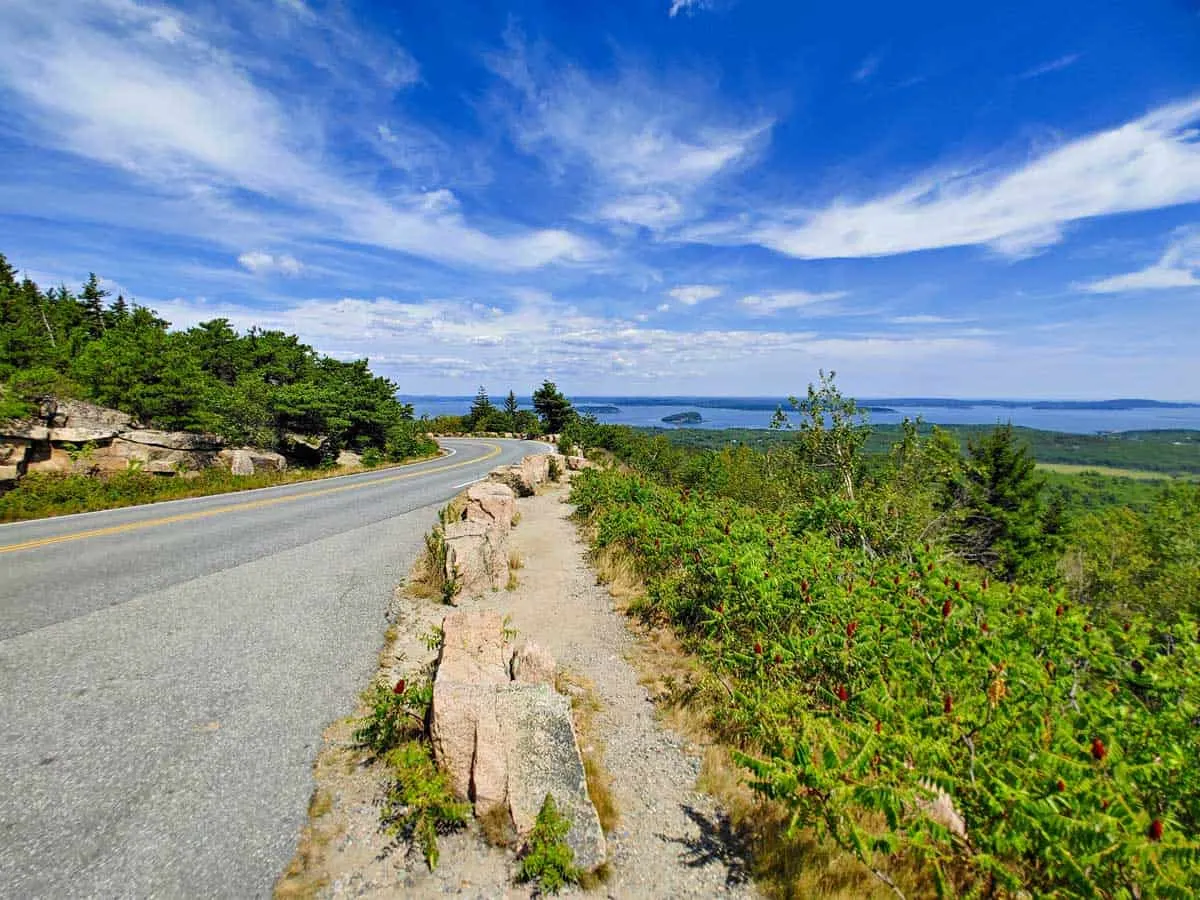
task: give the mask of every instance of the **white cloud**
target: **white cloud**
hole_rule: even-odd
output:
[[[670,310],[670,305],[667,303],[663,303],[656,306],[656,311],[661,313],[666,312]]]
[[[274,255],[261,251],[250,251],[240,255],[237,262],[244,268],[256,274],[264,274],[277,273],[289,276],[295,276],[301,274],[305,268],[301,262],[291,255],[284,254]]]
[[[403,391],[475,389],[481,381],[496,390],[505,384],[531,385],[548,376],[564,384],[610,390],[633,383],[666,391],[682,391],[690,379],[705,378],[730,390],[749,390],[763,369],[779,374],[783,385],[802,371],[835,365],[846,368],[898,366],[986,352],[990,345],[983,340],[959,338],[903,338],[882,334],[832,337],[809,331],[730,329],[682,331],[644,325],[635,318],[610,318],[582,313],[535,290],[506,311],[467,299],[434,299],[414,302],[385,299],[306,300],[266,310],[228,303],[209,303],[180,299],[150,303],[178,329],[221,316],[243,330],[253,325],[295,333],[319,350],[343,358],[368,357],[377,370],[397,379]]]
[[[185,198],[197,214],[207,209],[229,220],[243,217],[258,220],[261,230],[281,230],[298,239],[322,240],[334,233],[347,240],[442,261],[500,269],[525,269],[591,257],[595,252],[588,242],[561,229],[532,230],[500,225],[484,231],[444,204],[429,205],[424,190],[377,193],[373,187],[337,170],[322,147],[326,120],[301,96],[268,90],[251,77],[252,50],[242,56],[205,38],[205,23],[173,13],[168,22],[154,7],[131,0],[99,0],[89,5],[57,0],[19,0],[8,3],[0,20],[0,40],[10,49],[0,56],[0,85],[18,99],[12,112],[24,121],[24,137],[113,168],[140,186],[143,205],[168,205]],[[379,62],[379,76],[386,84],[415,76],[401,47]],[[177,217],[171,225],[180,230],[199,227],[188,217]],[[92,202],[79,210],[84,217],[106,214]]]
[[[681,12],[689,12],[702,10],[708,8],[710,4],[709,0],[671,0],[668,13],[669,17],[673,18]]]
[[[769,293],[743,296],[737,303],[751,315],[771,315],[782,310],[800,308],[844,297],[846,292],[837,292],[815,293],[803,291],[783,291]]]
[[[877,257],[952,246],[987,246],[1004,254],[1025,255],[1060,241],[1066,224],[1091,217],[1160,208],[1200,201],[1200,143],[1196,126],[1200,121],[1200,97],[1162,107],[1122,126],[1072,140],[1019,166],[1001,170],[975,166],[963,172],[929,172],[890,194],[861,202],[840,198],[823,209],[782,208],[759,219],[695,227],[687,236],[699,242],[761,245],[798,258]]]
[[[1072,53],[1051,61],[1032,68],[1020,74],[1017,78],[1022,80],[1034,78],[1046,74],[1064,69],[1072,65],[1080,58],[1080,54]]]
[[[701,302],[715,298],[722,293],[722,289],[717,286],[698,284],[696,285],[684,285],[676,287],[666,292],[670,296],[686,306],[693,306]]]
[[[1142,270],[1113,276],[1078,285],[1078,289],[1093,293],[1114,293],[1179,288],[1200,287],[1200,229],[1186,229],[1177,233],[1158,262]]]
[[[595,218],[658,229],[685,218],[691,198],[717,177],[749,161],[768,135],[774,121],[769,116],[728,111],[712,95],[710,80],[680,76],[659,79],[642,70],[627,67],[613,80],[599,79],[575,67],[546,62],[546,51],[528,50],[519,35],[509,33],[507,53],[490,58],[491,67],[512,90],[499,101],[518,144],[563,175],[572,167],[582,167],[590,173]]]

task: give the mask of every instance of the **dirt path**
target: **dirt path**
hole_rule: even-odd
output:
[[[566,488],[556,487],[547,493],[519,501],[521,520],[510,541],[525,562],[515,590],[464,603],[464,608],[494,608],[511,617],[511,627],[552,651],[563,670],[590,683],[601,708],[594,715],[595,731],[605,743],[605,759],[620,820],[609,838],[611,878],[591,895],[617,898],[758,897],[745,875],[745,864],[728,835],[728,823],[713,801],[694,788],[700,763],[692,748],[658,722],[651,699],[630,662],[636,643],[604,587],[598,587],[564,500]],[[328,884],[318,895],[329,897],[370,896],[513,898],[532,897],[529,888],[512,886],[513,855],[487,846],[474,830],[442,838],[440,866],[430,874],[418,856],[388,850],[386,837],[378,833],[378,776],[357,764],[354,752],[326,753],[318,777],[332,810],[320,820],[316,841],[325,847]],[[434,603],[398,597],[393,615],[402,633],[395,646],[397,676],[431,658],[420,637],[441,620],[447,608]],[[350,728],[344,723],[329,729],[327,746],[348,745]],[[559,896],[587,896],[580,891],[567,891]]]

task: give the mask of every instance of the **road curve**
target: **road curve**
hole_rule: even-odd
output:
[[[491,468],[547,448],[527,441],[445,441],[454,455],[416,465],[276,488],[0,526],[0,769],[7,783],[0,795],[0,897],[265,897],[293,851],[312,785],[310,769],[324,726],[345,712],[374,669],[389,593],[411,565],[440,504]]]

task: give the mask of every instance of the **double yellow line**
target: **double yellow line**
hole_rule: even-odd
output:
[[[468,466],[493,458],[501,453],[501,447],[494,444],[485,444],[490,451],[481,457],[434,468],[291,495],[231,504],[204,510],[113,526],[93,529],[6,545],[0,545],[0,554],[31,549],[54,544],[124,533],[182,522],[201,519],[223,514],[268,507],[306,499],[377,486]]]

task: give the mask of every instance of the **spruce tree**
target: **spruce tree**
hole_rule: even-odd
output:
[[[517,414],[519,410],[519,406],[514,392],[510,390],[505,400],[504,409],[508,422],[509,431],[513,432],[517,431]]]
[[[86,323],[93,337],[98,337],[106,331],[104,300],[110,293],[101,288],[96,273],[90,273],[88,281],[84,285],[79,299],[83,306]]]
[[[576,414],[570,402],[557,388],[554,382],[546,380],[542,385],[533,395],[533,406],[541,418],[543,427],[547,434],[559,434],[565,426]]]
[[[496,409],[491,402],[485,387],[481,385],[468,414],[469,426],[471,430],[479,430],[494,413]]]
[[[1026,444],[1017,441],[1010,424],[997,428],[977,442],[970,441],[963,485],[965,513],[964,528],[956,540],[962,555],[970,561],[986,566],[1008,580],[1031,572],[1051,548],[1054,536],[1047,534],[1041,504],[1044,480],[1036,474],[1036,463]]]

